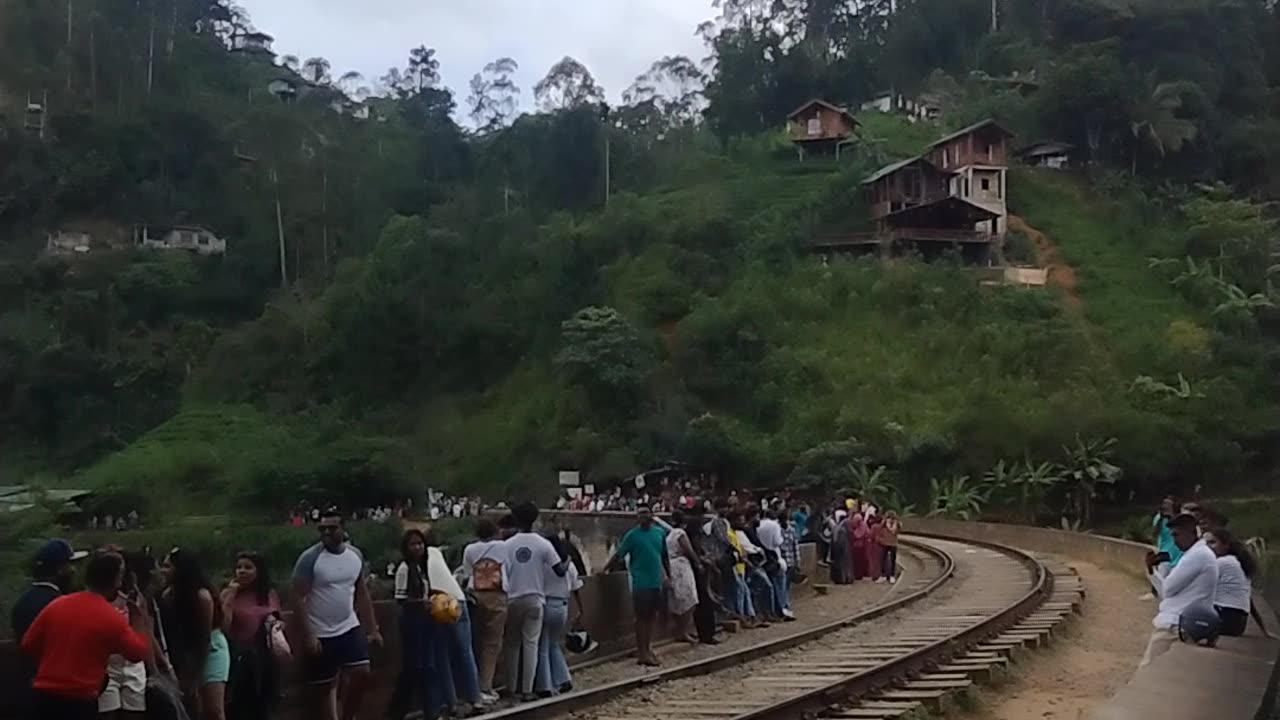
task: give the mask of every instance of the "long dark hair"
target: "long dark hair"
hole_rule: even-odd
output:
[[[220,628],[223,623],[222,607],[199,561],[193,554],[174,548],[168,555],[173,571],[170,586],[176,621],[188,628],[189,637],[202,643],[196,647],[207,647],[209,637],[213,628]],[[211,625],[204,624],[200,607],[199,594],[201,590],[208,592],[212,602],[213,616]]]
[[[1258,569],[1257,562],[1250,551],[1225,528],[1216,528],[1209,531],[1217,538],[1218,542],[1227,548],[1227,554],[1235,557],[1240,564],[1243,571],[1248,578],[1253,579]]]
[[[236,561],[245,560],[251,563],[255,569],[255,579],[251,588],[245,588],[255,593],[259,606],[266,606],[270,604],[270,597],[273,587],[268,566],[265,560],[259,553],[250,551],[242,551],[236,555]]]
[[[408,566],[409,574],[407,591],[410,598],[422,597],[426,591],[427,563],[430,545],[426,533],[416,528],[405,530],[401,540],[400,547],[403,562]],[[420,560],[412,558],[409,551],[410,541],[415,538],[420,539],[423,544],[423,555]]]

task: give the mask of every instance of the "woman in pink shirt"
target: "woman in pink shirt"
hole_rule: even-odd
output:
[[[268,567],[261,556],[252,552],[242,552],[237,556],[234,577],[221,594],[225,632],[228,638],[234,660],[232,673],[227,692],[227,717],[231,720],[266,720],[274,709],[279,690],[279,669],[269,646],[272,624],[280,621],[281,605],[271,582]]]

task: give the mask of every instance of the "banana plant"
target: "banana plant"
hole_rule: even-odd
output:
[[[1070,493],[1076,522],[1083,526],[1088,524],[1091,516],[1092,503],[1097,496],[1099,485],[1113,485],[1119,482],[1123,476],[1123,470],[1110,462],[1113,449],[1117,441],[1113,438],[1102,440],[1091,440],[1086,442],[1077,436],[1075,445],[1063,448],[1067,458],[1064,468],[1064,476],[1071,485]]]
[[[931,509],[930,516],[969,520],[979,517],[988,499],[989,495],[983,483],[973,481],[969,475],[962,475],[940,481],[936,478],[930,479],[930,499]]]

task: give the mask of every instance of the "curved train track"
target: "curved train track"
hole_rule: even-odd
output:
[[[909,549],[923,563],[919,575],[904,579],[891,599],[847,618],[737,651],[481,716],[486,720],[549,720],[557,717],[578,720],[765,720],[823,715],[838,718],[888,719],[936,702],[972,684],[973,678],[1004,664],[1009,653],[1025,644],[1038,642],[1078,604],[1082,593],[1077,579],[1063,571],[1057,573],[1027,553],[997,545],[915,535],[908,540]]]

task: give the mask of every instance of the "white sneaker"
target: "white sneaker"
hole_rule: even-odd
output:
[[[498,702],[500,698],[497,693],[481,693],[479,706],[489,706]]]
[[[896,576],[894,576],[889,578],[889,583],[891,584],[895,584],[897,579]]]
[[[1156,599],[1153,593],[1149,592],[1139,597],[1139,601],[1150,601]]]

